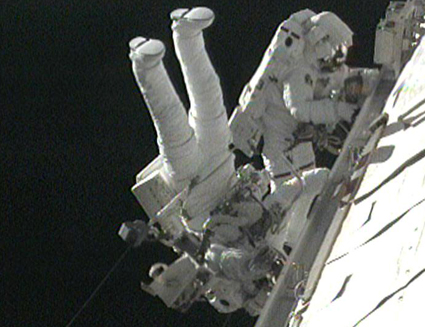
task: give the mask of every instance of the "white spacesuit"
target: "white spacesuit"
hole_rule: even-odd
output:
[[[133,191],[150,218],[149,232],[162,242],[184,255],[169,267],[162,266],[152,274],[154,281],[151,286],[142,286],[148,291],[161,297],[168,306],[180,309],[186,308],[202,294],[210,294],[209,301],[219,312],[230,312],[243,307],[253,314],[258,314],[267,297],[273,279],[279,272],[275,267],[276,262],[287,255],[283,252],[281,244],[275,240],[271,243],[267,238],[271,225],[275,227],[272,235],[284,241],[278,234],[283,221],[289,224],[284,212],[291,211],[291,217],[306,216],[312,198],[319,193],[327,180],[328,172],[324,170],[313,171],[305,176],[305,183],[287,184],[269,200],[270,177],[267,172],[255,170],[250,164],[235,171],[234,156],[229,149],[231,135],[219,80],[205,50],[202,30],[212,23],[214,16],[212,11],[206,8],[176,9],[171,14],[174,45],[182,70],[190,101],[190,109],[188,115],[170,81],[162,61],[166,49],[162,42],[139,37],[130,41],[130,55],[134,73],[156,128],[160,155],[138,175]],[[301,184],[305,184],[304,197],[295,211],[291,209],[303,189]],[[126,238],[134,234],[128,224],[120,234]],[[295,119],[286,111],[285,115],[293,120],[296,127]],[[300,228],[293,229],[295,238]]]
[[[352,31],[334,13],[326,12],[317,15],[309,10],[303,10],[293,15],[280,25],[256,73],[241,95],[240,105],[235,111],[231,119],[231,129],[235,146],[249,156],[253,155],[261,136],[264,137],[263,157],[266,168],[276,180],[284,180],[292,176],[285,157],[299,170],[309,169],[315,167],[315,158],[311,142],[300,142],[300,128],[302,124],[325,125],[328,132],[332,131],[337,123],[341,121],[350,122],[362,98],[359,93],[366,94],[371,91],[372,85],[377,76],[377,72],[373,70],[351,69],[344,65],[347,50],[352,44]],[[357,88],[351,87],[355,81]]]
[[[213,12],[206,8],[196,8],[191,10],[185,9],[174,10],[171,14],[174,45],[182,70],[190,101],[189,117],[170,81],[162,61],[165,50],[163,43],[157,40],[149,40],[141,37],[133,39],[130,43],[130,57],[133,63],[133,69],[136,79],[147,104],[157,131],[160,156],[160,177],[174,196],[185,189],[189,189],[185,202],[185,210],[188,217],[200,217],[216,206],[218,202],[231,186],[232,179],[235,175],[234,156],[228,149],[231,137],[219,79],[213,68],[205,50],[202,30],[211,24],[214,18]],[[192,223],[190,227],[199,230],[203,223],[202,219],[197,223]]]

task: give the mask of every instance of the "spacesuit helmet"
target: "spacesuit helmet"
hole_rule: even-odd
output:
[[[337,16],[333,13],[329,12],[323,12],[310,18],[309,24],[310,28],[306,35],[305,39],[309,43],[311,51],[310,56],[313,63],[323,70],[333,70],[337,68],[345,62],[348,50],[353,44],[353,33],[349,27]]]

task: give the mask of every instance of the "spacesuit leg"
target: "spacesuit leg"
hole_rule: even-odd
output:
[[[177,9],[171,13],[173,37],[176,53],[181,66],[191,105],[190,114],[190,124],[194,128],[198,141],[202,147],[208,149],[209,154],[213,154],[221,151],[230,143],[230,131],[228,127],[227,116],[226,110],[223,101],[223,96],[219,79],[213,67],[206,51],[202,30],[211,25],[214,19],[214,14],[210,9],[202,7],[190,9]]]
[[[133,72],[147,105],[156,129],[158,137],[158,145],[160,153],[163,157],[163,162],[167,171],[173,180],[177,181],[193,177],[199,167],[200,157],[193,130],[188,123],[187,113],[170,81],[162,61],[165,52],[165,48],[162,42],[157,40],[151,40],[140,37],[137,37],[130,42],[130,58],[132,62]]]

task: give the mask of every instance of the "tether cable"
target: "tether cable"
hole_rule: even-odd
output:
[[[87,300],[85,302],[82,306],[66,326],[66,327],[70,327],[79,316],[85,308],[91,301],[102,287],[119,265],[129,252],[132,247],[130,244],[116,262],[103,279],[98,285]]]

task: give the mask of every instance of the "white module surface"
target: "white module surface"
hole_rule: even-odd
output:
[[[315,293],[306,312],[302,316],[301,327],[328,326],[425,326],[422,295],[425,288],[425,246],[424,240],[425,219],[425,40],[423,40],[400,76],[387,102],[384,110],[389,116],[388,124],[383,136],[378,145],[378,153],[387,153],[388,158],[376,158],[379,163],[369,165],[365,177],[325,267]]]

